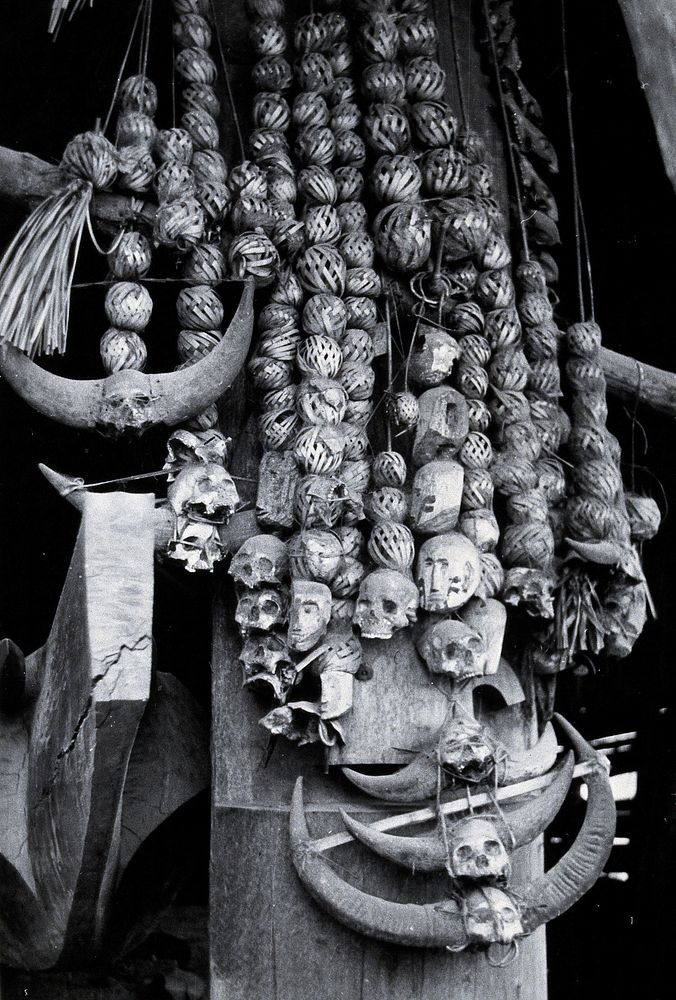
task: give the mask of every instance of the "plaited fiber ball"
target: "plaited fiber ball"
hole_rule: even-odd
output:
[[[534,424],[542,423],[557,420],[560,412],[558,404],[556,400],[534,396],[529,386],[528,397],[532,420]]]
[[[411,103],[426,101],[442,101],[444,97],[446,76],[440,65],[435,60],[425,56],[421,56],[408,60],[404,67],[407,97]]]
[[[181,360],[194,362],[204,357],[212,351],[223,338],[220,330],[187,330],[180,330],[177,340],[177,351]]]
[[[341,340],[341,346],[344,361],[354,361],[369,364],[373,361],[375,354],[375,349],[372,337],[368,331],[362,329],[348,328]]]
[[[346,283],[345,290],[348,295],[353,296],[363,296],[371,298],[376,298],[382,294],[382,284],[379,275],[373,268],[349,268],[346,273]]]
[[[343,40],[349,37],[349,24],[345,15],[337,11],[331,10],[323,15],[323,23],[327,32],[327,43]],[[337,6],[334,4],[323,4],[324,8],[328,10],[329,6]]]
[[[283,56],[265,56],[255,63],[252,72],[252,82],[256,90],[263,91],[271,91],[283,93],[290,89],[293,81],[293,76],[290,64]]]
[[[204,234],[205,226],[205,212],[195,197],[184,197],[160,205],[156,213],[154,221],[154,238],[159,244],[187,249],[193,246],[201,240]]]
[[[491,354],[491,349],[489,344],[485,337],[479,333],[464,335],[459,343],[460,360],[462,365],[474,365],[484,367],[490,362]]]
[[[357,168],[363,167],[366,161],[366,148],[364,143],[360,136],[354,131],[347,129],[342,129],[335,132],[335,160],[337,164],[344,165],[350,165]]]
[[[462,337],[461,350],[463,350],[462,344],[472,335],[482,334],[484,327],[484,313],[476,302],[463,302],[457,304],[452,310],[449,317],[449,327],[458,337]],[[490,356],[490,350],[487,346],[488,355],[483,363],[487,363]],[[468,357],[468,359],[480,363],[476,358],[472,359]]]
[[[572,429],[568,442],[568,448],[570,453],[576,461],[582,461],[594,459],[602,459],[608,457],[608,447],[605,432],[602,426],[587,424],[575,424]]]
[[[291,204],[296,201],[298,192],[295,178],[284,171],[270,167],[266,172],[269,200],[272,202],[283,202]]]
[[[265,392],[282,388],[291,384],[293,380],[293,364],[269,358],[255,357],[248,363],[248,370],[256,389]]]
[[[302,55],[296,62],[294,68],[297,82],[300,89],[315,92],[322,94],[330,89],[334,81],[334,74],[329,60],[321,53],[312,52]]]
[[[371,183],[375,195],[379,200],[388,204],[393,202],[415,200],[420,190],[422,179],[420,171],[411,156],[401,155],[383,156],[378,159],[371,173]]]
[[[333,160],[336,149],[336,144],[333,132],[327,126],[307,126],[299,131],[296,142],[296,152],[301,161],[306,164],[326,166]]]
[[[182,128],[172,128],[158,131],[155,136],[154,143],[154,151],[155,155],[161,163],[175,162],[189,165],[194,152],[193,141],[188,131]]]
[[[270,157],[279,152],[289,153],[289,143],[284,133],[274,128],[258,128],[251,131],[248,137],[248,146],[252,159],[260,164],[269,161]],[[208,148],[198,142],[194,135],[193,130],[189,128],[194,140],[196,148]],[[187,114],[182,120],[188,129]]]
[[[178,321],[184,328],[196,330],[209,330],[218,329],[223,321],[224,312],[222,303],[217,293],[209,285],[195,285],[180,291],[177,300],[176,306]]]
[[[294,361],[300,342],[300,333],[296,331],[279,331],[274,329],[266,332],[259,338],[257,346],[257,355],[274,358],[285,361]]]
[[[138,283],[125,281],[112,283],[106,295],[104,307],[108,321],[114,327],[132,331],[138,333],[144,330],[151,318],[153,306],[152,299],[147,289]]]
[[[566,373],[571,386],[578,391],[585,393],[593,393],[599,395],[605,395],[606,387],[605,375],[601,366],[591,359],[584,357],[571,357],[566,364]]]
[[[108,264],[113,276],[119,279],[128,280],[141,277],[146,274],[150,267],[152,258],[151,248],[149,242],[145,236],[134,230],[122,234],[107,256]]]
[[[501,593],[503,587],[505,574],[499,559],[494,553],[484,552],[480,557],[481,581],[474,595],[485,600],[492,598]]]
[[[261,414],[258,424],[262,447],[267,451],[272,451],[288,449],[296,436],[300,423],[299,417],[292,408],[278,408]]]
[[[299,52],[320,51],[325,47],[330,35],[323,15],[315,13],[298,18],[294,27],[294,48]]]
[[[225,183],[209,182],[197,186],[195,195],[205,213],[207,220],[212,223],[222,221],[227,214],[231,203],[231,192]],[[261,228],[265,228],[262,223]]]
[[[201,150],[194,153],[191,162],[191,167],[197,184],[201,184],[209,182],[215,182],[222,183],[227,181],[228,177],[227,167],[221,154],[214,150]]]
[[[561,395],[560,371],[556,359],[545,359],[537,361],[530,365],[531,371],[529,381],[529,390],[534,393],[539,393],[545,396],[555,398]]]
[[[126,111],[118,117],[116,132],[116,143],[118,147],[140,145],[150,150],[153,146],[157,130],[155,123],[149,116],[137,111]]]
[[[156,170],[155,162],[145,146],[136,145],[121,148],[118,162],[118,184],[126,190],[139,193],[147,191],[150,187]]]
[[[467,398],[472,399],[483,399],[486,395],[489,385],[488,374],[485,368],[478,365],[468,365],[462,364],[458,369],[456,380],[457,389]]]
[[[478,264],[480,270],[484,270],[501,269],[506,267],[510,264],[512,257],[510,248],[505,238],[494,233],[489,233],[486,243],[481,249],[478,254]]]
[[[576,490],[580,495],[593,497],[607,503],[614,503],[622,488],[622,479],[618,468],[611,460],[591,460],[582,462],[573,469],[573,479]]]
[[[402,522],[406,519],[408,512],[408,502],[406,496],[400,488],[389,486],[380,486],[371,491],[365,499],[365,509],[368,519],[373,523],[384,521]]]
[[[591,359],[596,357],[601,346],[602,337],[600,328],[595,322],[585,322],[572,325],[566,332],[566,344],[570,354],[583,358]]]
[[[343,359],[342,351],[336,342],[329,337],[320,335],[312,335],[302,342],[297,353],[297,366],[301,372],[319,375],[326,378],[335,378],[340,370]]]
[[[529,261],[521,263],[516,269],[515,275],[517,284],[520,289],[523,293],[531,293],[546,294],[547,288],[547,282],[542,267],[536,260],[530,259]]]
[[[322,334],[337,340],[341,338],[347,327],[347,310],[342,300],[337,296],[326,293],[321,293],[313,296],[307,300],[303,311],[302,324],[304,332],[309,335],[314,334]]]
[[[494,174],[492,168],[486,163],[479,164],[470,164],[468,168],[468,174],[469,190],[473,195],[491,197],[494,184]],[[504,264],[497,264],[493,266],[504,266]]]
[[[547,568],[553,556],[554,548],[554,540],[550,527],[546,524],[532,521],[524,524],[510,525],[505,528],[502,538],[501,551],[501,560],[506,567],[514,567],[518,566],[542,569]]]
[[[536,470],[531,462],[516,453],[510,452],[503,452],[491,465],[490,470],[494,485],[497,491],[503,495],[508,496],[528,491],[536,487],[538,480]]]
[[[537,360],[552,360],[557,359],[559,339],[558,332],[546,326],[538,326],[525,329],[523,338],[524,350],[529,361],[533,362]]]
[[[337,196],[337,202],[342,203],[361,199],[364,186],[364,181],[361,171],[355,167],[349,166],[343,166],[337,168],[334,172],[334,178],[336,186]]]
[[[344,485],[355,495],[360,496],[368,487],[370,479],[370,463],[368,459],[360,459],[348,462],[344,462],[340,472],[340,478]]]
[[[326,423],[337,424],[343,421],[348,403],[347,395],[342,387],[337,381],[319,377],[311,376],[304,379],[299,388],[296,401],[298,413],[306,423]]]
[[[347,393],[350,400],[368,400],[373,396],[375,373],[370,365],[355,361],[348,361],[343,364],[340,372],[339,381]]]
[[[629,520],[632,540],[639,542],[650,540],[658,533],[661,522],[661,512],[655,500],[650,497],[628,492],[626,496],[626,504]]]
[[[451,266],[446,265],[443,270],[443,276],[450,290],[450,295],[454,297],[462,297],[471,295],[475,287],[479,273],[473,261],[466,260]]]
[[[485,143],[482,137],[476,132],[466,127],[459,129],[456,135],[456,146],[467,156],[469,163],[476,163],[485,162],[487,158],[487,152]]]
[[[204,49],[193,47],[188,47],[177,53],[174,64],[176,71],[181,78],[189,83],[205,84],[210,85],[214,83],[217,75],[217,69],[215,63]]]
[[[480,432],[471,431],[465,439],[458,454],[458,458],[460,462],[465,468],[484,469],[489,467],[492,461],[493,455],[491,443],[487,436]]]
[[[347,201],[337,206],[337,212],[343,232],[347,232],[366,231],[368,227],[368,218],[366,209],[362,203],[358,201]]]
[[[366,573],[366,567],[359,559],[345,558],[342,562],[331,583],[332,593],[335,599],[345,600],[357,593],[361,582]],[[358,656],[361,660],[361,650],[357,645],[355,652]],[[350,642],[357,643],[356,637],[350,636]],[[358,657],[355,654],[355,662]]]
[[[347,316],[348,328],[353,329],[373,330],[377,323],[377,309],[376,302],[371,298],[364,296],[358,296],[350,295],[345,297],[344,301],[347,312]]]
[[[339,249],[344,260],[347,268],[362,267],[372,267],[375,260],[375,245],[370,236],[364,232],[345,234],[339,245]]]
[[[240,234],[233,239],[228,250],[228,258],[233,276],[244,280],[248,276],[264,281],[272,279],[279,262],[279,256],[277,250],[268,238],[263,234],[249,232]]]
[[[286,33],[283,26],[275,20],[267,18],[260,18],[252,22],[249,31],[249,38],[254,53],[258,56],[278,56],[283,54],[287,47]]]
[[[364,69],[361,80],[364,94],[368,101],[373,103],[380,102],[394,104],[402,104],[405,99],[405,79],[403,70],[396,62],[384,61],[371,64]]]
[[[334,80],[334,84],[329,89],[326,94],[327,101],[332,107],[344,101],[351,101],[357,99],[358,93],[356,82],[352,78],[343,76]]]
[[[198,14],[189,13],[179,16],[173,23],[173,36],[178,48],[194,47],[208,49],[211,44],[211,30],[206,20]]]
[[[195,150],[217,149],[219,141],[219,131],[218,126],[214,118],[206,112],[200,109],[194,109],[182,115],[181,124],[191,136]]]
[[[292,119],[298,129],[313,126],[328,126],[330,114],[325,98],[320,94],[313,92],[305,92],[297,95],[292,106]]]
[[[458,195],[466,191],[468,186],[467,162],[462,154],[450,147],[431,150],[424,155],[421,162],[422,176],[426,192],[433,197],[444,197]]]
[[[219,416],[217,404],[212,405],[189,420],[186,424],[186,428],[190,430],[199,431],[208,430],[215,427],[219,421]]]
[[[566,477],[562,463],[551,455],[540,459],[535,466],[537,475],[538,487],[544,494],[550,507],[560,503],[566,498]]]
[[[352,421],[359,426],[364,427],[368,424],[373,411],[373,401],[369,399],[367,400],[349,400],[346,410],[345,417],[346,421]]]
[[[384,451],[376,454],[373,461],[372,474],[375,487],[386,486],[400,487],[404,485],[407,475],[407,465],[403,455],[395,451]]]
[[[404,391],[395,393],[388,399],[388,414],[389,418],[395,427],[407,429],[415,426],[419,419],[420,413],[418,401],[412,393]]]
[[[284,133],[289,127],[291,119],[291,114],[288,102],[279,94],[272,92],[264,92],[255,94],[252,111],[254,123],[258,128],[275,129]]]
[[[517,347],[499,351],[493,355],[489,369],[490,384],[498,390],[512,390],[519,391],[524,389],[528,382],[530,369],[522,350]]]
[[[544,492],[541,488],[537,487],[533,489],[510,495],[506,502],[506,511],[511,521],[516,524],[523,524],[533,521],[547,524],[548,516],[548,503]]]
[[[605,397],[599,394],[586,392],[582,392],[577,394],[573,397],[572,404],[572,415],[574,423],[589,424],[598,424],[605,425],[608,415],[607,403]]]
[[[297,273],[302,285],[308,293],[313,294],[324,292],[341,296],[344,290],[346,267],[344,258],[336,248],[328,245],[318,244],[305,250],[297,260]]]
[[[298,175],[298,190],[309,203],[332,205],[337,201],[337,189],[335,179],[331,171],[322,165],[314,165],[301,170]]]
[[[211,284],[215,285],[223,281],[226,271],[226,265],[224,255],[218,246],[211,244],[200,244],[192,249],[185,259],[183,267],[183,278],[186,283],[192,285]]]
[[[268,191],[266,175],[262,168],[250,161],[244,161],[232,169],[228,178],[228,186],[234,198],[245,197],[260,199],[267,199]]]
[[[343,101],[336,105],[332,110],[330,114],[329,123],[330,127],[335,133],[344,129],[353,130],[357,128],[361,121],[361,113],[357,104],[351,101]]]
[[[297,277],[288,265],[282,264],[277,271],[277,276],[270,293],[270,301],[294,306],[299,309],[303,301],[303,290]]]
[[[334,244],[338,242],[342,232],[340,219],[336,210],[332,205],[317,205],[307,207],[304,215],[305,235],[305,243],[309,246],[319,243]]]
[[[486,508],[478,508],[461,513],[458,523],[458,530],[468,538],[480,552],[486,552],[494,550],[500,537],[500,530],[493,511]]]
[[[369,444],[368,437],[364,429],[348,423],[340,424],[344,439],[345,444],[344,457],[345,461],[352,461],[366,457],[369,450]]]
[[[98,190],[108,187],[114,181],[117,171],[117,149],[99,132],[86,132],[75,136],[66,146],[61,161],[62,168],[70,174],[88,181]]]
[[[457,121],[449,106],[444,101],[420,101],[412,105],[410,111],[411,122],[415,136],[421,146],[431,149],[447,148],[453,145],[457,127]]]
[[[193,172],[186,164],[171,160],[162,164],[155,174],[154,185],[159,202],[166,203],[190,197],[194,194],[196,186]]]
[[[127,78],[122,81],[117,98],[118,106],[124,111],[136,111],[152,117],[156,113],[158,105],[158,98],[156,86],[148,77],[138,74]]]
[[[605,433],[605,438],[608,458],[612,461],[619,467],[622,458],[621,447],[619,441],[616,437],[606,430]]]
[[[473,399],[471,398],[467,400],[469,429],[473,431],[487,432],[491,424],[491,415],[485,400]]]
[[[196,108],[200,108],[206,111],[215,118],[219,115],[221,106],[218,97],[213,89],[210,85],[193,83],[182,89],[180,102],[182,110],[186,111]]]
[[[500,438],[504,449],[518,453],[532,462],[536,461],[541,451],[541,444],[535,427],[531,421],[525,420],[518,420],[504,425],[501,430]]]
[[[441,201],[431,210],[435,231],[435,238],[440,240],[443,234],[443,253],[445,262],[459,260],[477,252],[485,244],[489,230],[489,219],[483,207],[471,199],[458,197]]]
[[[264,394],[261,403],[262,410],[267,411],[290,408],[295,410],[296,396],[296,385],[290,385],[279,389],[273,390]]]
[[[399,47],[399,37],[395,19],[388,14],[377,12],[372,12],[367,15],[359,26],[357,36],[357,48],[364,62],[373,63],[395,60]]]
[[[104,369],[109,374],[124,370],[144,371],[147,360],[147,351],[145,343],[138,334],[130,330],[117,329],[113,327],[107,330],[100,340],[100,354]]]
[[[273,330],[282,331],[297,331],[299,327],[299,314],[297,308],[289,305],[272,302],[263,308],[258,315],[256,327],[261,331]]]
[[[603,540],[608,538],[612,515],[612,506],[608,503],[591,496],[576,496],[569,499],[566,508],[566,528],[571,537],[582,540]]]
[[[494,488],[490,471],[482,468],[467,468],[464,473],[462,499],[461,505],[463,510],[473,510],[492,507]]]
[[[429,257],[431,250],[431,224],[423,207],[415,203],[402,202],[387,207],[376,216],[374,227],[376,248],[383,263],[393,271],[406,274],[421,269]]]
[[[311,425],[302,428],[296,436],[293,448],[294,454],[302,469],[307,473],[326,475],[336,472],[342,464],[344,448],[344,438],[337,428],[330,425]]]
[[[499,426],[518,420],[530,420],[530,407],[527,399],[521,391],[513,390],[499,390],[494,392],[489,402],[489,407],[494,423]]]
[[[518,305],[519,314],[524,325],[531,326],[536,326],[546,322],[553,318],[553,308],[549,300],[545,294],[528,292],[522,295]]]
[[[369,113],[363,117],[363,126],[367,143],[374,151],[385,154],[394,154],[405,153],[410,145],[410,132],[408,119],[404,111],[396,105],[385,103],[378,103],[370,106]]]
[[[430,17],[417,14],[411,14],[400,19],[398,25],[401,52],[409,58],[419,56],[433,56],[436,51],[438,43],[438,33],[435,23]]]
[[[497,269],[485,272],[480,275],[476,288],[477,298],[481,306],[488,311],[505,308],[514,305],[515,293],[511,277],[507,269]]]
[[[392,521],[381,521],[372,528],[368,543],[368,551],[371,558],[377,566],[387,569],[391,569],[408,575],[415,559],[415,548],[412,533],[405,525]]]

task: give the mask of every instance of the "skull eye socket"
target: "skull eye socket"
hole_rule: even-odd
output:
[[[270,573],[273,568],[273,565],[271,560],[263,556],[259,561],[259,565],[262,572],[266,573]]]
[[[384,599],[382,603],[383,609],[386,613],[394,613],[397,609],[397,603],[389,599]]]
[[[499,911],[501,919],[505,923],[513,923],[518,921],[519,919],[518,915],[514,909],[510,907],[506,907]]]
[[[248,576],[252,575],[253,569],[252,565],[250,563],[246,563],[241,566],[241,571],[244,576]]]
[[[456,851],[456,855],[459,860],[464,862],[470,860],[473,856],[473,852],[472,848],[467,845],[460,845]]]
[[[483,906],[472,911],[471,915],[477,923],[489,923],[492,921],[493,913],[489,906]]]
[[[267,599],[261,602],[261,609],[264,613],[269,614],[275,614],[279,611],[278,606],[272,599]]]
[[[494,840],[488,840],[484,842],[483,849],[484,853],[490,856],[494,856],[501,853],[501,845],[498,841]]]

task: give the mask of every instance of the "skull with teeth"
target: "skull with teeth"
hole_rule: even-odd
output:
[[[418,603],[418,595],[416,586],[409,578],[394,570],[379,569],[372,572],[363,579],[359,590],[353,622],[359,629],[362,637],[376,639],[390,639],[395,632],[415,622]]]
[[[265,635],[252,635],[245,640],[239,658],[243,664],[246,677],[250,677],[263,672],[274,674],[292,665],[291,657],[284,636],[276,633],[270,633]]]
[[[207,521],[213,523],[227,523],[240,501],[236,486],[226,469],[218,463],[200,463],[185,466],[168,488],[167,499],[177,516],[185,516],[197,521]]]
[[[486,666],[488,652],[485,638],[464,622],[452,619],[443,619],[431,623],[420,636],[417,643],[417,648],[431,673],[447,675],[458,681],[484,674]]]
[[[515,903],[507,893],[495,887],[483,886],[471,890],[464,899],[464,920],[470,942],[474,944],[488,945],[496,943],[510,944],[525,933],[521,915]]]
[[[173,480],[183,467],[196,462],[205,463],[224,463],[226,459],[229,440],[218,430],[211,428],[207,430],[194,432],[181,428],[173,433],[169,438],[167,444],[167,457],[163,469],[168,472],[169,481]]]
[[[251,589],[264,585],[280,585],[288,569],[287,545],[276,536],[261,534],[247,539],[233,557],[230,567],[230,574],[237,583]]]
[[[497,751],[495,745],[485,731],[482,725],[475,720],[454,718],[447,727],[435,751],[435,755],[440,767],[451,777],[464,782],[478,783],[483,780],[495,770]]]
[[[235,614],[235,619],[239,626],[242,634],[246,636],[251,632],[267,632],[285,623],[287,618],[288,604],[288,595],[284,589],[264,588],[245,592],[239,598]]]
[[[500,832],[494,820],[489,817],[469,816],[456,823],[448,832],[449,857],[451,873],[455,878],[499,884],[505,884],[509,876],[511,867],[508,854]]]

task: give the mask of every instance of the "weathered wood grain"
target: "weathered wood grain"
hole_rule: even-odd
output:
[[[602,347],[600,354],[600,362],[606,376],[608,392],[634,405],[638,403],[670,416],[676,416],[676,374],[668,372]]]

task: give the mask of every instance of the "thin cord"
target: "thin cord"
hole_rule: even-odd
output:
[[[529,251],[526,234],[522,203],[522,193],[514,153],[502,82],[500,75],[495,39],[488,8],[487,0],[482,0],[483,11],[491,50],[494,73],[505,134],[505,138],[513,184],[516,207],[524,260],[529,261]]]
[[[453,53],[454,69],[458,93],[458,97],[461,114],[462,125],[466,128],[468,124],[468,117],[463,84],[461,76],[457,38],[455,27],[455,23],[452,6],[452,0],[449,0],[448,7],[450,27],[451,41]]]
[[[119,71],[116,81],[111,101],[104,123],[102,131],[104,135],[107,132],[112,114],[117,98],[122,79],[131,50],[145,0],[140,0],[125,53]]]
[[[147,9],[146,22],[145,37],[143,51],[142,74],[145,76],[147,72],[148,58],[151,31],[151,27],[153,7],[153,0],[147,0]]]
[[[585,315],[582,270],[581,222],[579,184],[572,107],[572,92],[570,80],[567,45],[567,28],[566,23],[565,0],[561,0],[561,25],[563,68],[566,91],[567,123],[568,127],[571,163],[573,194],[573,215],[578,291],[578,302],[580,321],[584,321]]]
[[[385,307],[387,334],[387,377],[388,391],[391,391],[393,380],[392,338],[390,308],[389,295],[385,301]],[[387,448],[388,452],[392,450],[392,432],[391,421],[388,414],[386,420]]]
[[[590,317],[593,322],[595,319],[595,310],[594,289],[592,277],[592,268],[586,221],[583,205],[580,195],[578,191],[578,209],[582,235],[587,274],[590,311]]]
[[[209,0],[213,27],[216,37],[228,98],[240,148],[242,161],[246,159],[245,148],[242,132],[229,76],[223,47],[220,33],[218,30],[215,9],[213,0]]]

